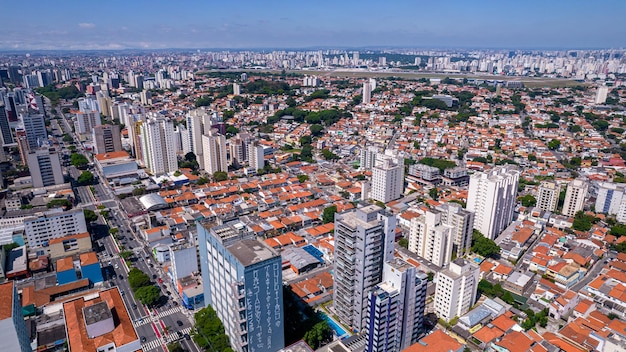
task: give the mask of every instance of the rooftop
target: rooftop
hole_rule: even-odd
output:
[[[249,239],[244,239],[233,244],[227,248],[237,259],[245,267],[280,256],[278,253],[260,241]]]
[[[0,321],[12,317],[13,299],[14,298],[13,293],[13,282],[9,281],[0,285]]]

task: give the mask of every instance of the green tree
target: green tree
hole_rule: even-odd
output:
[[[322,219],[323,223],[329,223],[334,222],[334,218],[335,214],[337,211],[337,206],[333,205],[332,206],[326,207],[323,211],[322,215]]]
[[[308,175],[302,174],[303,175],[298,175],[297,177],[300,183],[303,183],[307,181],[308,179],[309,181],[309,177]]]
[[[609,233],[612,235],[619,237],[624,236],[626,235],[626,225],[624,224],[615,224],[617,225],[612,226]]]
[[[439,192],[437,188],[435,187],[434,187],[429,190],[429,195],[433,200],[437,201],[439,197]]]
[[[98,218],[97,214],[93,211],[89,209],[84,209],[83,211],[85,219],[86,222],[89,223],[97,220]]]
[[[195,107],[208,106],[213,102],[213,99],[207,95],[196,100],[195,105]]]
[[[408,239],[407,239],[403,237],[404,238],[402,238],[398,241],[398,245],[404,248],[408,248],[409,243]]]
[[[484,257],[494,257],[498,255],[500,251],[500,247],[492,240],[483,236],[478,230],[474,230],[472,238],[472,246],[471,248],[473,252],[478,254]]]
[[[310,130],[313,136],[317,136],[321,135],[324,128],[320,125],[318,124],[314,124],[310,126]]]
[[[169,352],[185,352],[185,351],[180,344],[181,343],[175,342],[168,344],[167,347]]]
[[[83,185],[89,185],[93,183],[94,181],[94,174],[89,171],[83,171],[79,176],[77,180],[78,184]]]
[[[529,194],[528,194],[524,196],[519,198],[519,199],[524,207],[532,207],[536,205],[537,201],[535,197]]]
[[[133,255],[133,252],[131,251],[121,251],[119,254],[120,257],[125,260],[129,258]]]
[[[313,328],[305,333],[304,337],[304,341],[311,347],[316,350],[323,345],[331,341],[333,336],[333,332],[329,325],[327,321],[323,320],[313,326]]]
[[[208,351],[209,349],[213,351],[229,352],[233,351],[230,346],[229,339],[225,332],[223,324],[218,317],[214,309],[210,306],[209,306],[200,310],[194,315],[195,321],[195,331],[193,334],[193,339],[203,350]]]
[[[327,149],[322,149],[321,153],[325,160],[338,160],[339,158],[339,156],[338,156],[329,150]]]
[[[46,204],[47,208],[57,208],[62,207],[69,210],[71,208],[72,204],[68,199],[62,198],[58,198],[60,199],[54,199]]]
[[[139,300],[142,304],[146,305],[151,306],[158,301],[161,296],[161,293],[159,288],[153,285],[145,286],[141,287],[134,291],[134,295],[135,299]]]
[[[575,214],[574,220],[572,226],[573,229],[579,231],[589,231],[591,228],[595,219],[593,216],[584,214],[581,210]]]
[[[222,171],[218,171],[213,174],[213,179],[215,182],[219,182],[224,181],[228,179],[228,175],[226,172]]]
[[[561,144],[561,142],[560,141],[556,139],[552,139],[552,140],[548,142],[548,148],[551,150],[555,150],[559,148]]]
[[[144,187],[138,187],[132,190],[134,191],[131,192],[133,196],[137,196],[145,194],[146,190],[146,188]]]
[[[83,168],[87,166],[89,162],[86,156],[82,154],[74,153],[70,156],[70,164],[78,168]]]
[[[535,162],[533,161],[537,161],[537,157],[533,154],[529,154],[527,158],[528,158],[528,161]]]
[[[128,274],[128,279],[129,285],[134,292],[139,288],[151,285],[150,277],[142,271],[136,268],[132,268]]]

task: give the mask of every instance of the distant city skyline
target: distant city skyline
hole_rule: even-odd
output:
[[[389,3],[369,1],[320,1],[307,3],[281,0],[264,2],[248,1],[221,2],[183,1],[174,3],[162,1],[135,1],[79,2],[62,0],[54,1],[9,2],[3,5],[4,18],[0,23],[0,50],[114,50],[118,49],[213,48],[236,49],[254,48],[369,47],[555,49],[626,48],[626,25],[621,18],[626,11],[626,2],[616,0],[594,1],[555,1],[543,2],[535,0],[516,2],[451,0],[443,2],[420,2],[400,0]]]

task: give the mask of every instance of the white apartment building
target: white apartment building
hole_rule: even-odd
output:
[[[75,127],[76,133],[81,134],[85,134],[92,133],[93,128],[101,125],[100,113],[97,111],[80,111],[76,113],[76,119],[74,123]]]
[[[395,258],[394,260],[384,263],[382,281],[374,290],[369,293],[369,305],[367,316],[366,336],[368,336],[366,350],[374,352],[388,352],[401,351],[416,342],[422,330],[427,291],[427,275],[401,259]]]
[[[511,165],[498,166],[487,172],[476,172],[470,178],[467,206],[467,210],[475,213],[474,224],[474,228],[481,232],[487,238],[494,239],[509,225],[512,220],[516,204],[516,198],[520,172],[517,168]]]
[[[606,101],[608,94],[608,87],[606,86],[599,86],[597,90],[596,96],[595,99],[595,104],[604,104]]]
[[[60,207],[43,213],[39,215],[30,217],[24,219],[24,224],[25,234],[29,247],[37,247],[46,245],[49,240],[75,234],[87,232],[87,227],[82,209],[75,209],[68,211],[63,211]]]
[[[31,150],[27,155],[27,163],[31,176],[33,187],[37,188],[62,184],[64,183],[64,178],[59,155],[54,149],[46,148],[41,148],[39,149]]]
[[[536,206],[542,210],[551,211],[551,212],[555,211],[557,206],[560,192],[560,186],[556,182],[546,181],[542,181],[538,189],[537,202]]]
[[[390,156],[382,154],[377,154],[376,161],[372,171],[372,175],[371,198],[384,203],[400,198],[404,191],[404,167],[403,162]]]
[[[377,154],[381,152],[381,148],[374,146],[366,146],[361,150],[360,167],[361,170],[370,170],[374,167],[376,159]]]
[[[626,185],[607,182],[598,182],[598,189],[595,206],[595,211],[598,212],[613,215],[618,213],[621,205],[626,199],[624,196]]]
[[[255,143],[250,143],[248,146],[248,162],[251,169],[255,170],[263,169],[265,165],[264,156],[264,152],[263,147]]]
[[[461,205],[454,203],[445,203],[435,208],[440,212],[441,218],[441,222],[452,227],[452,239],[453,243],[452,254],[456,253],[456,257],[460,257],[469,251],[471,245],[474,221],[474,214],[464,209]]]
[[[159,117],[152,117],[141,123],[140,132],[142,160],[146,168],[154,175],[161,175],[170,172],[175,172],[178,168],[176,153],[177,153],[173,122],[167,118]]]
[[[434,209],[428,211],[423,215],[416,217],[411,220],[409,243],[408,249],[423,258],[438,266],[443,266],[449,262],[452,255],[453,241],[452,226],[441,223],[441,216],[439,211]]]
[[[477,293],[477,288],[479,280],[479,267],[462,258],[458,258],[448,264],[446,269],[438,273],[437,278],[434,305],[435,312],[439,318],[449,321],[455,317],[459,317],[467,313],[475,302]]]
[[[568,185],[565,198],[563,207],[562,214],[569,217],[574,217],[577,212],[582,210],[584,205],[585,198],[587,194],[589,185],[586,181],[579,179],[570,181]]]
[[[365,104],[369,104],[371,101],[371,93],[372,89],[369,80],[367,80],[363,83],[362,94],[362,103]]]
[[[203,135],[202,138],[204,165],[204,170],[211,175],[219,171],[228,172],[227,157],[227,148],[225,136],[220,134],[216,130],[212,130],[208,135]]]
[[[209,133],[211,128],[211,115],[204,109],[196,109],[187,113],[186,118],[186,127],[187,135],[183,136],[183,139],[187,140],[189,150],[185,148],[184,153],[193,152],[196,156],[196,160],[198,161],[200,168],[204,168],[203,145],[202,135]]]
[[[366,327],[366,312],[368,304],[368,295],[382,279],[383,263],[393,259],[393,245],[395,236],[396,220],[394,216],[386,213],[379,206],[371,205],[348,212],[335,215],[335,251],[334,255],[335,289],[333,295],[335,311],[341,322],[360,331]]]

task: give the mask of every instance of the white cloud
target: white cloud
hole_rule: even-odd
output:
[[[97,26],[93,23],[79,23],[78,26],[82,28],[93,28]]]

